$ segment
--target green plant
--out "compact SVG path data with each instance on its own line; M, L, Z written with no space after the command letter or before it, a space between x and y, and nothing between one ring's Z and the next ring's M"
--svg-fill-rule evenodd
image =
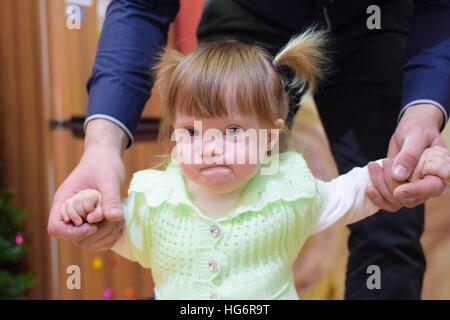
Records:
M23 209L11 207L9 203L15 194L11 191L0 191L0 299L25 299L24 292L33 286L35 281L34 277L30 272L26 271L26 267L24 263L24 258L28 251L28 247L23 241L23 222L27 216L27 212Z

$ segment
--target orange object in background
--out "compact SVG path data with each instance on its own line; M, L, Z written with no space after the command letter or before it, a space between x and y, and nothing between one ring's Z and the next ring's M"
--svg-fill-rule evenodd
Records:
M203 9L203 4L207 1L203 0L180 0L180 9L178 13L177 17L175 21L175 30L177 39L176 44L178 50L184 54L188 53L197 46L197 41L196 30L200 20Z
M132 288L126 288L125 293L127 299L132 300L134 299L134 289Z

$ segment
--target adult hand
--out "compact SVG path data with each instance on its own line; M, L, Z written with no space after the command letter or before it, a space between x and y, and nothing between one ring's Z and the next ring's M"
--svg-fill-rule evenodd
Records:
M402 184L393 179L391 174L393 165L393 159L384 159L381 167L375 162L370 162L368 165L369 175L373 186L366 188L366 193L369 197L373 203L384 210L391 212L395 212L399 210L403 205L400 201L394 197L393 193L396 187Z
M373 203L379 207L388 211L392 211L399 204L386 197L386 188L404 207L413 207L425 202L428 198L439 196L445 188L445 184L439 177L427 175L420 179L407 183L415 169L423 152L427 147L434 146L445 146L444 142L440 134L440 129L443 122L443 112L435 106L430 104L417 104L406 109L391 139L388 152L388 158L393 159L393 163L390 178L380 173L380 168L376 166L369 166L369 172L371 175L373 186L368 188L366 192ZM393 190L394 183L388 183L391 179L405 184Z
M122 129L110 121L102 119L94 119L89 122L87 126L84 152L78 165L58 189L55 194L48 221L48 233L52 236L65 240L71 241L83 247L88 247L93 250L108 250L119 237L123 224L123 210L120 200L120 187L125 175L125 170L122 157L128 138ZM102 195L102 206L106 220L96 224L84 223L78 227L71 224L67 224L61 220L60 212L61 206L66 200L78 192L85 189L97 189Z

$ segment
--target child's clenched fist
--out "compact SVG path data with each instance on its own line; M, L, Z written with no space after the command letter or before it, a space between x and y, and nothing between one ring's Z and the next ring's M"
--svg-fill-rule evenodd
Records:
M97 190L89 189L80 191L80 192L70 198L62 205L61 210L61 218L64 222L69 223L70 221L76 226L80 226L85 220L89 223L93 223L101 221L104 217L101 206L101 194Z

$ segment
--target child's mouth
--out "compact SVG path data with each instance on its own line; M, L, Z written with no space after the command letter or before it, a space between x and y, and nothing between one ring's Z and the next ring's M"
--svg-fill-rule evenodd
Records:
M229 173L231 169L228 166L224 165L210 165L201 169L201 172L207 174L222 174Z

